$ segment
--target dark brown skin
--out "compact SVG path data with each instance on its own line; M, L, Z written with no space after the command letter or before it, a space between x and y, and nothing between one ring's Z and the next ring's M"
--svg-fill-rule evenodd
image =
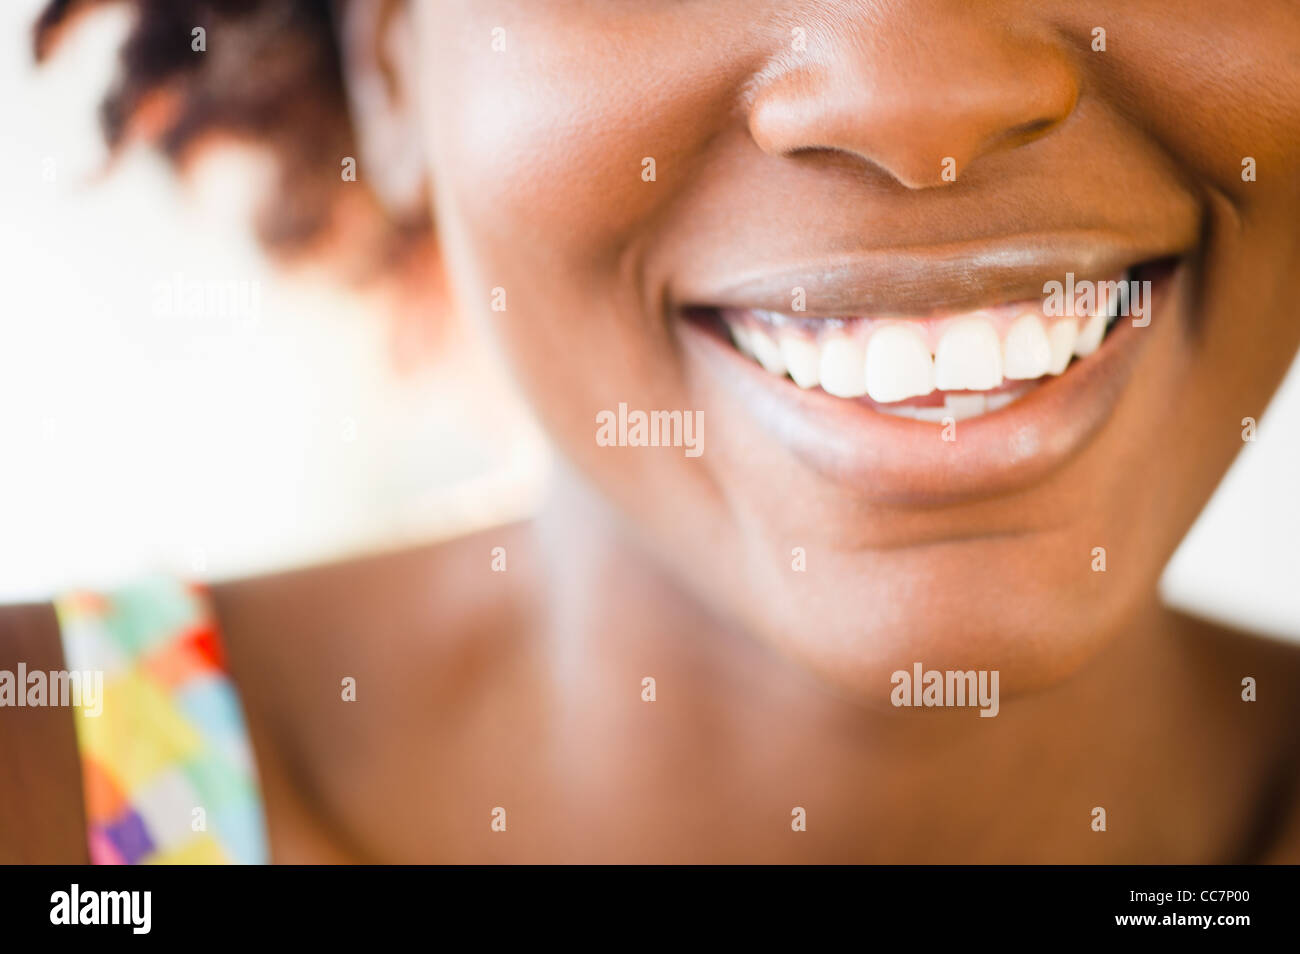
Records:
M1161 3L769 2L628 3L444 0L414 17L352 17L347 67L368 135L385 124L419 130L451 309L487 324L566 463L551 502L538 520L419 551L216 587L215 602L254 735L275 861L717 861L1182 862L1300 861L1299 651L1177 615L1158 604L1155 580L1241 445L1240 419L1259 416L1300 344L1293 289L1300 249L1300 11L1290 1ZM1014 489L928 506L891 502L826 478L765 434L682 349L679 311L711 277L854 254L998 243L1069 232L1093 234L1103 246L1178 252L1187 279L1176 305L1159 317L1115 408L1091 439L1049 473L1023 473ZM1001 714L889 708L890 673L919 659L933 668L993 668L1003 673ZM704 456L595 445L593 415L622 401L639 408L701 408L710 429ZM77 851L81 820L71 808L48 823L0 833L0 849L17 858ZM65 799L77 786L68 729L23 759L22 778L47 776ZM0 615L0 645L51 655L58 637L35 609ZM393 97L366 98L380 63L392 66ZM996 296L999 280L973 267L963 286ZM1088 554L1105 545L1113 570L1093 574ZM807 574L790 572L793 544L810 552ZM339 702L342 677L357 678L358 702ZM939 179L940 157L957 158L957 183ZM17 744L8 712L0 713L0 745ZM808 832L790 831L792 807L808 809ZM802 59L788 49L794 27L810 37ZM1259 181L1241 181L1241 157L1256 157ZM508 832L489 830L493 807L507 808ZM1259 701L1241 701L1243 677L1258 679ZM1088 48L1095 25L1108 30L1107 52ZM507 550L508 572L491 572L491 549ZM1108 831L1090 830L1093 806L1107 809ZM657 702L641 701L642 677L657 679ZM510 294L506 313L488 307L496 286ZM643 156L658 161L657 182L640 179ZM507 51L489 47L497 25L506 26ZM23 787L5 776L0 804ZM367 174L388 175L378 148ZM949 474L918 474L941 489Z
M0 796L0 863L84 863L88 861L75 731L69 710L51 707L0 709ZM0 670L15 671L21 661L31 669L54 670L63 668L63 654L52 606L13 606L0 609Z
M1228 862L1295 859L1294 731L1300 668L1293 650L1170 616L1149 625L1176 629L1115 642L1065 685L1017 702L991 721L954 709L868 714L739 633L705 617L653 565L609 560L617 542L584 537L572 584L543 595L530 568L553 560L532 527L516 526L424 552L220 589L219 608L248 642L235 647L236 671L246 692L264 768L275 856L283 860L601 861ZM492 547L504 545L517 563L490 589L475 587L485 605L462 620L448 619L438 607L466 608L444 594L472 584ZM1237 673L1259 673L1268 698L1249 706L1239 702ZM352 708L335 701L337 672L356 674L362 695ZM1104 836L1089 831L1089 811L1103 803L1113 821ZM402 604L408 587L426 584L427 616ZM511 826L505 836L488 830L489 811L506 805ZM795 804L809 809L809 832L792 835L788 815ZM640 700L640 677L653 673L660 697L652 706ZM587 621L539 632L538 619L571 620L579 606ZM317 600L307 625L297 608ZM361 654L359 647L380 643L386 651Z
M216 588L215 593L262 775L273 860L284 863L552 861L1217 862L1300 862L1300 822L1294 778L1299 661L1293 649L1173 615L1155 622L1173 632L1118 642L1065 685L1011 705L991 721L962 710L907 710L881 718L845 701L733 630L691 615L670 582L626 563L599 565L606 552L592 541L591 584L624 602L597 601L588 626L545 633L536 527L519 525L423 550ZM44 735L20 729L6 709L0 799L28 809L6 815L3 862L86 860L71 720L65 709L21 710L48 725ZM506 546L514 564L488 588L476 582L492 546ZM0 612L4 646L14 645L26 608ZM1238 673L1259 674L1260 702L1238 702ZM40 650L25 654L29 666L59 646L49 613ZM653 706L640 701L641 673L656 673L661 694ZM340 673L358 678L358 703L338 703ZM1106 805L1111 821L1104 836L1087 827L1093 804ZM809 809L809 831L797 836L789 831L789 808ZM489 832L489 811L499 804L508 809L508 833ZM556 679L557 658L580 663L569 681Z

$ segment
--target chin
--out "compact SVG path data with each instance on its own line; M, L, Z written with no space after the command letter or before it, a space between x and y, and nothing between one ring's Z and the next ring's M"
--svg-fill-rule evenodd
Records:
M895 674L920 665L924 670L997 672L1004 701L1065 682L1112 643L1152 596L1155 571L1142 574L1093 571L1086 542L1078 533L1054 532L852 554L810 553L808 560L817 561L816 572L793 570L789 561L747 568L752 583L721 609L787 659L798 664L835 693L871 710L890 711Z

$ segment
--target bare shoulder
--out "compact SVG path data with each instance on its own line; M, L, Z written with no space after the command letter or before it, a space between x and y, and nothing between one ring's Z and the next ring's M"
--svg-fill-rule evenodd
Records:
M508 638L519 631L517 624L531 614L537 595L536 548L531 524L520 523L481 532L432 545L212 586L213 603L223 630L239 652L263 654L273 650L269 638L290 653L309 647L315 657L334 649L349 657L381 641L396 651L405 640L415 640L423 651L452 656L488 641Z
M54 706L19 706L15 696L0 703L0 806L0 863L83 863L87 860L79 762L72 711ZM14 693L24 691L18 680L18 672L57 671L65 667L58 624L51 604L0 605L0 675Z
M495 770L482 759L486 739L534 724L541 666L537 665L540 574L533 528L518 523L421 548L215 586L212 600L248 718L263 777L273 854L277 859L343 860L320 852L304 854L303 844L341 844L348 859L402 858L419 848L418 832L476 779ZM283 833L307 825L291 842Z
M1222 711L1241 747L1259 746L1262 766L1258 823L1249 860L1277 863L1300 863L1300 641L1269 637L1193 617L1182 617L1190 645L1223 689Z

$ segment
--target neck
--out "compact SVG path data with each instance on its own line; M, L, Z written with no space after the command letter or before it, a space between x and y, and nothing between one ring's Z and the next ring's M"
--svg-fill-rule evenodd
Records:
M555 684L565 688L555 707L582 758L560 759L565 783L576 789L593 780L617 784L593 753L635 747L645 759L679 764L683 750L711 757L706 773L716 794L769 792L801 804L799 791L778 795L796 778L807 785L802 800L819 799L819 814L833 818L846 844L868 844L916 860L1116 859L1162 839L1162 833L1201 807L1205 770L1170 758L1169 744L1192 734L1207 707L1195 704L1195 664L1178 640L1178 622L1152 592L1100 652L1053 685L1003 700L996 718L980 718L970 709L872 709L837 695L812 675L721 619L671 577L600 500L571 477L563 478L539 526L550 576L548 614ZM622 694L634 700L648 676L660 695L654 729L647 729ZM1096 808L1125 821L1120 834L1093 831ZM1211 848L1192 837L1185 840L1188 857Z

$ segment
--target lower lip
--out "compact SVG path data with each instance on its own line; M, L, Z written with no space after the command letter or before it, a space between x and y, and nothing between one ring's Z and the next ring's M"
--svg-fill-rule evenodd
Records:
M1149 326L1134 327L1130 318L1120 317L1096 353L1072 363L1062 375L1045 379L1007 407L958 422L951 427L880 413L863 402L837 398L817 388L804 390L787 379L774 376L740 353L717 332L691 321L678 321L689 372L707 375L720 386L728 405L714 413L748 416L800 460L825 478L875 503L911 506L932 506L1015 491L1042 480L1082 451L1112 416L1140 355L1159 326L1170 320L1175 309L1169 297L1181 268L1153 279Z

